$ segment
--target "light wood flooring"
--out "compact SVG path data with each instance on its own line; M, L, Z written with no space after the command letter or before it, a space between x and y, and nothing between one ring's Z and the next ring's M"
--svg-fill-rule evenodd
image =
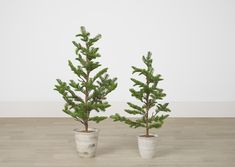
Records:
M110 120L103 121L99 124L93 124L91 126L101 128L98 145L97 156L92 159L83 159L79 158L76 152L73 133L73 129L81 126L77 122L69 118L0 118L0 167L91 167L158 167L235 167L235 118L169 118L161 129L155 129L151 131L159 135L159 139L156 158L149 160L141 159L138 153L137 142L136 136L145 130L141 128L137 129L132 129L121 123L115 123Z

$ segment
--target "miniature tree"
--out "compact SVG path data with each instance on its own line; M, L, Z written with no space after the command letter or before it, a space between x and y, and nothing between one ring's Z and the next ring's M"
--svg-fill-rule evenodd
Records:
M123 122L134 128L140 127L144 127L146 130L146 132L144 136L149 137L151 136L149 132L149 129L154 128L160 128L162 125L164 121L169 115L165 114L159 116L160 111L161 112L170 112L170 109L168 107L168 103L163 104L159 103L159 100L162 100L166 95L163 91L163 89L158 88L158 85L159 81L163 80L160 74L155 75L154 70L152 64L153 61L151 57L151 52L147 52L147 56L143 56L142 59L144 63L146 66L146 68L139 68L132 66L133 72L133 74L136 73L141 76L144 76L145 82L142 82L133 78L130 79L133 81L134 85L138 87L138 89L134 89L132 88L128 90L131 92L131 95L141 102L141 106L128 102L127 104L129 105L130 109L125 109L125 112L135 115L140 115L141 117L137 119L133 120L119 115L120 114L116 114L110 117L115 121L118 121ZM151 110L152 108L156 109L152 112Z
M108 68L103 68L97 72L93 76L92 74L97 68L101 66L100 62L95 61L100 55L98 52L99 48L93 45L101 38L100 34L92 38L90 37L90 33L86 31L85 27L81 27L81 32L75 37L79 37L81 41L77 43L78 42L72 41L75 47L76 59L79 63L77 65L73 64L69 59L68 63L69 67L77 76L77 80L71 80L67 83L57 79L57 83L54 90L58 91L62 96L66 103L65 103L63 111L72 117L77 121L83 124L85 128L85 132L88 132L88 121L94 121L98 123L107 117L101 116L90 117L91 111L95 110L98 112L106 110L111 105L106 101L106 96L117 87L116 78L110 79L107 73Z

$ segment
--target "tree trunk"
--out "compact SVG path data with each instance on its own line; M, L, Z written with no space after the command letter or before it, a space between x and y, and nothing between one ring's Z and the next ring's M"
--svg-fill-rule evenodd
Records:
M149 132L148 119L148 109L146 109L146 136L149 136Z
M88 121L86 121L84 125L85 125L85 132L88 132Z
M89 113L87 106L89 94L88 88L86 86L85 91L85 106L86 104L85 110L87 117L85 121L85 131L88 132L88 127ZM89 80L89 76L90 72L88 71L87 70L86 82L87 84ZM86 62L89 62L88 58L86 56ZM89 49L88 47L87 49Z
M149 115L148 117L149 113L149 93L147 93L146 102L146 136L149 136L149 123L148 125L149 122L149 118L148 120ZM149 88L149 81L147 78L147 84Z

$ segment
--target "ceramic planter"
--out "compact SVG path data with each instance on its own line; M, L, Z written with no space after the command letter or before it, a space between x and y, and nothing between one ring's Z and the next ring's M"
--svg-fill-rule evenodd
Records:
M78 129L75 129L74 132L75 132L75 136L76 148L78 153L80 157L85 158L90 158L95 157L98 141L98 136L99 132L98 129L89 129L89 132L85 132Z
M138 145L140 156L145 159L149 159L154 158L156 153L156 149L157 135L152 135L152 137L146 137L142 135L138 136Z

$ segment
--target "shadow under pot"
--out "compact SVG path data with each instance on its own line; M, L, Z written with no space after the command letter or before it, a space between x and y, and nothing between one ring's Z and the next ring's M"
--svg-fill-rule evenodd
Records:
M88 132L82 131L78 129L74 129L75 137L76 148L79 156L83 158L90 158L95 157L98 141L99 130L94 128L90 128L89 130L88 128Z

